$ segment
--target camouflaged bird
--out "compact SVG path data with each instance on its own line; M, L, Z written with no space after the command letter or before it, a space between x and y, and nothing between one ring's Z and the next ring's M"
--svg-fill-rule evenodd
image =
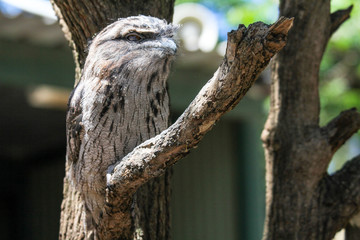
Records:
M101 221L103 207L105 203L106 175L114 163L120 160L136 146L164 130L168 125L169 107L169 100L166 83L172 61L177 51L177 46L173 36L177 27L157 18L144 16L137 16L120 19L99 32L91 43L80 81L72 93L69 100L67 118L67 160L71 169L70 177L76 188L80 191L84 202L86 218L86 229L94 228Z

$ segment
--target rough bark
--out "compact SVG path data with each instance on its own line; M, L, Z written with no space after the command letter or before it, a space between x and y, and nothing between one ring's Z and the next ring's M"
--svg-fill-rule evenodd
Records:
M319 127L319 94L318 87L320 63L328 41L331 35L349 16L351 8L330 14L330 1L293 0L281 0L280 5L280 15L288 17L295 17L294 26L289 34L288 44L276 57L272 67L271 103L270 112L262 134L266 160L266 218L263 239L332 239L336 232L345 226L351 217L359 211L359 177L358 157L349 162L342 170L332 176L327 176L327 169L333 155L338 148L360 128L360 115L354 108L343 112L325 127Z
M189 106L174 124L157 136L146 141L137 147L120 161L115 167L108 184L108 202L121 203L122 199L118 196L130 195L140 186L149 179L161 175L167 167L173 164L187 154L191 148L196 147L199 142L221 116L232 109L242 98L254 83L258 76L270 61L271 57L285 45L287 33L292 25L292 19L280 18L274 25L267 25L260 22L252 24L247 28L243 25L228 34L228 42L226 54L222 63L214 75L202 89Z
M280 18L273 26L260 23L252 24L247 28L241 24L237 31L232 31L229 35L227 50L223 62L213 77L204 87L176 123L158 135L139 145L116 165L109 179L107 187L105 212L112 219L111 226L107 224L101 225L100 231L104 233L110 229L113 233L117 228L132 234L114 234L121 236L127 236L131 235L136 239L169 239L169 223L168 200L169 189L166 185L156 185L152 178L162 176L171 165L188 153L190 149L196 146L201 139L211 128L220 117L235 106L242 98L271 59L285 44L287 34L292 25L292 19ZM74 56L80 70L86 53L82 51L86 48L87 39L106 25L108 20L120 17L113 8L126 7L120 4L114 5L113 1L54 1L53 4L58 13L63 28L74 50ZM84 228L84 217L79 194L65 177L64 190L64 199L62 207L60 239L79 239L90 238ZM134 199L144 204L137 205L140 209L135 209L140 215L132 220L131 226L124 230L123 225L128 223L122 222L122 207ZM157 12L160 8L150 14L159 17L170 17L171 15L160 16L172 11L172 5L166 5L167 1L162 1L168 12ZM142 2L137 13L148 14L147 3ZM130 15L134 14L132 5L127 5ZM164 175L162 182L168 183L168 174ZM156 219L151 218L153 212ZM111 238L111 234L105 237ZM94 13L94 18L90 17Z
M59 18L59 22L73 52L74 59L76 64L76 69L75 86L79 80L85 59L87 55L87 46L92 37L110 23L117 19L140 14L156 16L171 22L173 12L174 0L142 1L115 1L103 0L77 1L67 0L63 1L53 0L52 4ZM169 206L170 194L170 180L171 172L169 169L166 174L143 185L134 198L136 199L136 207L133 212L136 216L133 220L133 228L137 228L136 238L141 239L170 239L170 210ZM64 178L64 197L61 209L61 219L59 239L86 239L91 237L86 235L84 227L84 211L80 194L74 187L67 177ZM66 167L66 172L69 173L69 167L67 162ZM167 126L166 124L159 130L164 130ZM152 128L152 132L159 131ZM163 111L169 113L169 109ZM135 229L127 229L131 232Z

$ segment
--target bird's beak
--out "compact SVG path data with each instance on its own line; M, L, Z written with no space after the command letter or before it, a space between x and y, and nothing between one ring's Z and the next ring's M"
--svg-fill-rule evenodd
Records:
M177 46L173 39L167 38L163 38L159 41L161 41L161 45L167 49L168 49L174 53L176 53L177 49Z

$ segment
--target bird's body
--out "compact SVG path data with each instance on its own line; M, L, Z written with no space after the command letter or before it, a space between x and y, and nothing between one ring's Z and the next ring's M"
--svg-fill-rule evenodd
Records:
M118 20L101 31L92 41L79 84L75 88L69 101L69 108L67 116L67 159L71 168L71 177L77 189L81 192L88 215L86 220L88 225L96 225L101 219L103 206L105 202L106 174L113 164L119 161L136 146L159 133L168 126L169 100L166 85L169 69L177 48L173 38L175 27L157 18L141 16L137 16Z

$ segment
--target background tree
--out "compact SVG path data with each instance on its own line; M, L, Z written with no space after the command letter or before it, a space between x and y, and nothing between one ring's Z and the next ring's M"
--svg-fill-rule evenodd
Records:
M195 147L204 135L224 113L232 109L242 98L275 53L279 51L285 44L286 35L292 24L292 20L281 18L278 22L271 26L261 23L257 23L246 28L241 24L237 31L232 31L228 36L227 52L223 62L214 76L204 87L192 103L177 121L172 126L162 133L138 146L117 164L106 189L106 219L98 229L98 237L102 239L128 238L145 239L169 239L169 218L168 203L169 193L168 180L169 174L165 171L179 159L186 155L190 148ZM104 1L57 1L52 2L64 32L72 47L77 68L77 80L79 78L86 54L87 41L96 33L111 22L118 18L141 14L154 16L171 20L173 8L173 1ZM82 239L88 237L84 225L83 206L79 194L66 177L64 183L64 200L62 206L60 234L60 239ZM124 219L124 213L132 210L128 203L132 201L135 193L136 203L140 208L133 211L138 211L136 219L130 219L131 225L128 225L129 219ZM161 175L165 175L154 180L150 179ZM70 171L68 163L66 171Z
M266 217L264 235L264 239L332 239L337 231L346 226L349 221L359 210L359 172L360 156L355 157L340 170L332 175L327 175L327 168L334 154L360 127L360 115L354 108L343 112L322 128L319 124L320 105L319 98L319 70L321 60L330 37L349 16L352 7L330 14L330 1L315 1L305 0L295 1L281 0L280 5L280 14L289 17L295 17L294 25L287 45L272 64L271 104L269 116L262 134L265 150L267 172L266 177L267 188L266 199Z
M267 184L267 212L264 239L331 239L337 231L344 227L358 211L359 193L357 188L359 181L358 173L359 157L355 158L333 175L329 176L326 171L334 153L350 136L360 128L360 114L353 109L344 112L324 127L319 126L319 77L320 63L330 36L349 16L351 8L330 14L330 1L313 2L309 0L295 1L283 0L280 5L280 15L295 17L295 26L291 33L290 43L273 64L273 76L270 114L262 136L266 150ZM88 41L93 35L115 19L141 13L171 20L173 6L173 2L164 1L134 2L124 2L118 3L103 1L84 3L53 0L53 4L57 12L65 34L74 50L78 79L86 54L85 49ZM227 93L220 98L209 98L204 102L219 102L219 104L203 111L196 111L197 116L211 116L204 121L198 119L190 119L186 113L194 113L196 101L170 130L179 129L182 134L172 142L162 142L160 138L153 140L150 146L158 146L162 144L164 152L153 147L149 150L159 153L156 157L160 162L171 164L186 153L188 149L196 145L205 132L209 130L218 117L236 104L250 86L264 64L257 65L255 60L256 71L248 83L237 83L236 87L241 90L236 93ZM78 194L65 179L64 188L64 197L62 216L61 237L65 239L81 239L83 231L81 223L81 205ZM234 49L243 49L241 56L247 58L245 49L251 49L255 43L247 45L242 40L244 31L252 32L248 29L241 28L229 38L228 51L220 70L227 69L228 64L234 64ZM279 35L286 34L290 24L286 21L281 21L274 27L269 29L270 33L261 37L269 40L274 36L282 39ZM165 210L168 206L166 200L169 193L167 185L169 173L166 178L150 185L161 192L167 192L159 202L165 202ZM164 211L163 217L156 220L166 224L156 224L161 228L162 238L168 238L168 211ZM141 146L125 159L128 163L132 159L149 159L149 156L141 155ZM151 231L155 226L148 226L143 234L145 239L160 238L157 232ZM196 100L201 101L201 96L206 96L211 85L207 84ZM185 126L193 131L197 134L187 135L185 129L178 126ZM220 100L230 95L234 96L231 101L225 103ZM110 197L116 198L120 193L115 191ZM240 70L230 69L231 75ZM114 182L121 180L114 174ZM250 77L242 75L239 79L247 79ZM148 4L159 6L149 9ZM265 56L266 63L272 53ZM222 78L216 75L213 82ZM192 143L186 140L197 138ZM231 45L235 42L239 42L239 46ZM248 69L249 75L255 69ZM218 89L224 90L227 86L222 86ZM142 195L148 201L146 192ZM188 121L192 123L188 125L182 123ZM143 227L150 221L144 221ZM281 48L276 46L275 52ZM167 136L175 137L169 133ZM260 52L254 51L256 55Z

